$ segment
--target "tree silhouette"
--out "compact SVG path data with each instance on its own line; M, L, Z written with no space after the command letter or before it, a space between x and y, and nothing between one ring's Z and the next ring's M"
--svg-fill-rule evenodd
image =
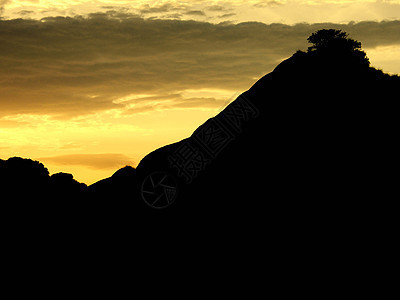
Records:
M347 33L341 30L329 29L323 29L314 33L307 39L309 43L314 44L308 48L308 53L326 54L331 56L335 56L343 58L348 62L352 61L360 65L369 66L370 64L369 60L365 52L361 50L361 43L353 39L349 38Z

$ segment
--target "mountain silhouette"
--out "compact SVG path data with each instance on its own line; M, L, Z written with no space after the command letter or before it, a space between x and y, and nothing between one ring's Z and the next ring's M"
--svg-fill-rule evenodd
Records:
M388 192L387 188L393 181L389 171L394 152L394 135L400 77L388 75L369 66L369 61L357 47L341 47L343 37L332 43L333 48L326 44L310 49L306 52L299 51L276 67L274 71L263 77L216 116L202 125L188 138L177 143L160 148L146 156L137 167L137 199L147 199L156 206L162 206L162 202L173 201L167 209L172 213L184 211L188 214L207 216L213 215L217 218L240 215L258 216L254 220L280 220L285 223L289 219L315 222L318 217L327 224L327 220L338 216L349 221ZM153 182L152 174L162 174L173 179L175 183L166 186L164 196Z
M319 31L308 39L313 45L306 52L300 51L282 62L271 72L260 79L217 115L198 127L191 136L153 151L142 159L136 169L128 166L117 171L110 177L88 186L75 181L71 174L59 173L50 176L48 171L40 162L15 157L0 161L1 214L7 236L5 246L13 245L13 250L22 261L49 261L56 266L61 260L74 267L73 275L82 265L97 270L107 268L108 261L125 269L118 274L126 274L130 263L143 262L153 271L151 264L167 260L175 269L183 260L194 272L198 272L197 264L217 270L220 277L233 276L244 282L238 271L245 269L252 283L265 277L252 270L266 270L281 293L299 293L298 287L313 292L337 290L337 286L356 286L358 294L361 281L375 271L393 247L390 241L394 240L396 191L398 94L400 78L372 68L360 45L338 30ZM151 253L136 255L137 250Z
M193 222L236 222L239 231L240 224L256 228L268 226L313 232L317 234L355 224L365 218L372 207L376 206L377 199L382 199L391 194L394 181L392 168L395 152L395 134L400 77L386 74L372 67L359 42L349 39L345 33L335 30L322 30L310 36L309 42L314 44L306 52L300 51L282 62L270 73L264 76L217 115L204 123L188 138L155 150L142 159L136 169L128 166L119 170L112 176L87 187L75 181L71 175L61 173L50 176L41 163L14 158L0 162L0 178L3 191L13 191L13 196L34 198L38 196L53 202L63 198L62 205L56 204L60 210L67 208L68 213L80 211L82 218L86 217L98 223L116 224L127 223L133 218L184 218Z

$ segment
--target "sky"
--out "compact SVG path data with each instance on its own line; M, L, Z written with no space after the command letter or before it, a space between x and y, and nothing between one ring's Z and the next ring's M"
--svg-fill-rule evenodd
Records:
M246 0L228 1L162 1L30 0L20 1L0 0L0 159L17 156L40 160L52 173L61 172L72 173L77 180L89 184L110 176L118 169L126 165L136 166L146 154L164 145L178 141L190 135L199 125L216 114L264 75L273 70L275 66L298 50L306 50L308 36L317 30L325 28L341 29L349 33L350 37L361 42L373 66L389 73L400 73L400 0L384 1L327 0L257 1Z

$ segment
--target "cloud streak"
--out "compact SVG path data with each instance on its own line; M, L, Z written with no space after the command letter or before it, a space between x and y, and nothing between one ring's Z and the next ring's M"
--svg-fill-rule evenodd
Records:
M133 163L131 159L127 156L122 154L107 153L105 154L77 154L65 155L50 157L44 157L37 159L40 161L53 163L63 165L76 165L88 167L92 169L114 169L128 165L132 165Z
M216 89L232 91L242 91L248 88L261 76L270 71L283 59L289 56L297 50L307 48L306 39L310 33L322 28L339 28L349 32L352 37L361 41L364 47L374 48L380 46L400 44L400 21L350 23L345 25L335 24L299 24L291 26L280 24L266 24L254 22L235 24L214 24L203 22L171 20L144 19L136 15L111 12L92 14L88 17L57 17L38 20L0 20L0 116L26 113L55 115L68 117L119 108L129 114L159 108L219 106L219 99L207 97L182 97L186 89ZM124 102L119 99L136 94L155 95L155 106L140 99ZM220 7L214 6L209 8L219 12ZM164 10L171 9L165 5Z

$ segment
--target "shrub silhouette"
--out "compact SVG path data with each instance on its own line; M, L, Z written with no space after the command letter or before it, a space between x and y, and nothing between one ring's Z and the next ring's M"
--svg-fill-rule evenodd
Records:
M340 30L330 29L323 29L314 33L307 39L309 43L314 44L308 48L308 53L313 53L332 56L332 58L337 57L343 58L347 64L353 62L360 65L367 66L371 65L367 57L365 52L361 50L361 43L353 39L349 38L347 33Z
M53 174L50 178L50 192L51 192L50 196L59 197L73 197L71 196L77 197L80 193L84 191L87 185L80 183L74 179L72 174L60 172L59 173Z
M328 29L324 29L316 32L311 35L307 40L314 45L308 48L308 52L330 48L334 46L340 45L341 48L345 47L347 50L352 51L359 49L361 49L361 43L352 39L349 39L347 33L340 30Z

